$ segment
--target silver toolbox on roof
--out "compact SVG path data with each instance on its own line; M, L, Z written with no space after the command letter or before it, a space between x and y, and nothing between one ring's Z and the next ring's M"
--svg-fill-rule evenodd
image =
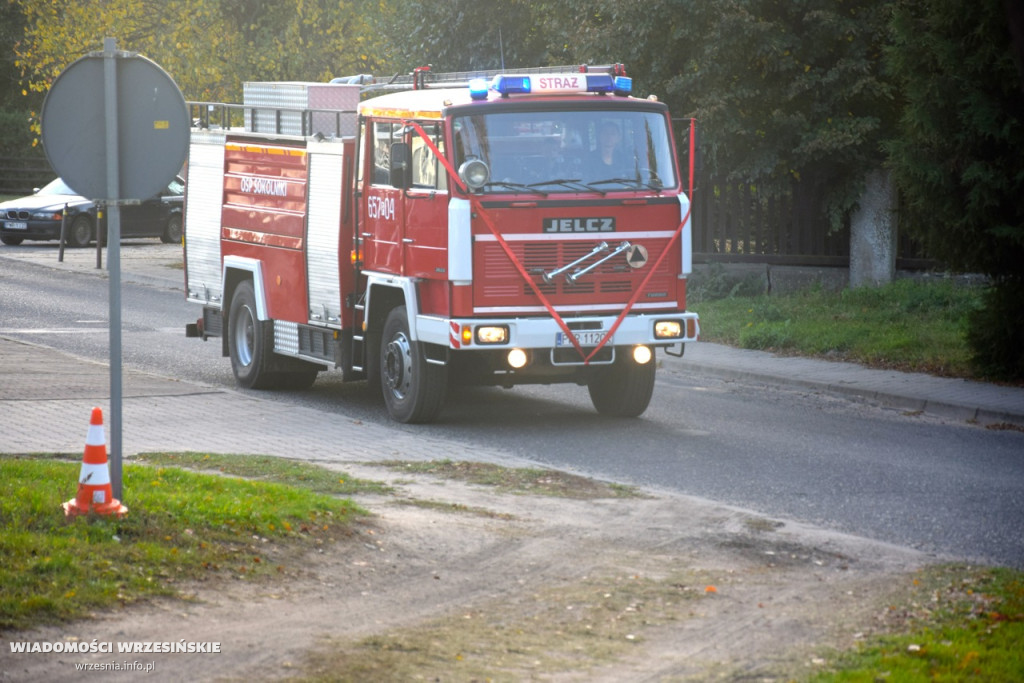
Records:
M356 110L360 100L360 85L289 81L273 82L246 82L243 86L245 113L245 127L247 131L278 134L311 136L319 133L326 137L352 136L356 134L357 120Z

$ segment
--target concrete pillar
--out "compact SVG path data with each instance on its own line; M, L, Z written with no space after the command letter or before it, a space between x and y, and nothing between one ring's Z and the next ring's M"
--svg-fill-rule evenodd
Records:
M894 281L897 244L896 194L889 171L878 169L868 174L864 193L859 201L859 207L851 217L849 279L851 288L866 286L880 286Z

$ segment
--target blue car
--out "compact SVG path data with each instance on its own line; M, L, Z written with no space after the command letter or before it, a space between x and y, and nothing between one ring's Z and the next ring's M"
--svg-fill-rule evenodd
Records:
M59 240L65 208L67 212L66 245L74 247L84 247L97 237L97 224L105 232L105 221L97 219L100 213L95 203L77 194L59 178L52 181L32 195L0 203L0 241L7 245L16 246L27 240ZM121 237L158 237L165 243L180 242L182 237L184 181L177 176L159 195L135 205L122 205L121 210Z

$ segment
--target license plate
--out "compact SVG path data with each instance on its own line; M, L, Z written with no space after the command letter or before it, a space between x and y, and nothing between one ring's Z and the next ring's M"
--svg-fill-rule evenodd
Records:
M601 342L605 335L605 330L587 330L585 331L578 331L573 333L580 347L595 347ZM575 346L568 335L563 332L556 332L556 347L570 347Z
M27 230L28 226L28 222L16 221L8 221L4 223L5 229L12 230Z

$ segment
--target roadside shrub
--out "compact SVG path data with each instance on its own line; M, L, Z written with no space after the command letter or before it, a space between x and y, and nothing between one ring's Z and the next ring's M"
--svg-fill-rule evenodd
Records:
M972 365L979 376L1006 381L1024 381L1024 327L1021 323L1024 318L1024 280L1015 278L1001 280L989 287L983 294L983 307L970 313L967 340L972 352Z

